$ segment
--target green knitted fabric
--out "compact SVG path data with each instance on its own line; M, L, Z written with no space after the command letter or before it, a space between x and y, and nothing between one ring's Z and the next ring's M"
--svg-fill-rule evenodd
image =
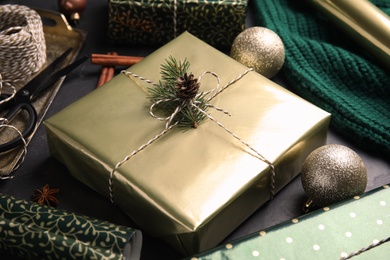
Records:
M331 127L350 141L364 149L379 152L386 157L390 155L390 75L372 58L352 40L308 4L304 5L306 1L276 0L251 0L256 25L266 27L277 33L284 42L286 55L285 63L280 73L295 93L332 114ZM372 2L386 13L390 14L390 0L377 0Z

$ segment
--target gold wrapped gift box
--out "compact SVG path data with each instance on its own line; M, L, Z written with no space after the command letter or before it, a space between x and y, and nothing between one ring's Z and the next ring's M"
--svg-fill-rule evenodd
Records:
M129 215L144 231L164 239L184 255L193 254L214 247L270 198L270 166L254 156L252 151L211 120L206 120L195 129L175 128L130 159L115 172L113 180L115 203ZM105 196L110 197L109 186L110 173L117 163L163 130L166 124L149 115L150 102L147 98L146 88L151 86L144 81L120 74L106 84L52 117L45 122L49 145L52 155L65 164L74 177ZM213 99L211 103L229 112L230 116L210 108L209 113L231 131L259 152L274 165L276 170L275 193L300 173L302 162L310 152L325 143L330 115L255 72L250 72ZM160 67L170 55L179 60L187 59L191 64L189 71L197 76L208 70L217 73L223 86L243 73L248 68L188 33L183 34L162 47L128 70L154 82L160 81ZM215 88L217 81L214 77L206 75L201 79L201 92Z

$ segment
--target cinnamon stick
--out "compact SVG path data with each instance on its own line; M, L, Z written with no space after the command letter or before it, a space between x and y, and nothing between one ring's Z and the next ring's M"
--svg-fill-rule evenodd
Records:
M101 86L113 78L115 73L115 66L103 66L102 70L98 83L97 87L99 87ZM110 52L106 55L109 55L113 57L117 56L117 53L115 52Z
M106 81L106 79L108 71L108 67L103 67L102 70L97 86L98 87L102 86Z
M92 54L91 57L91 63L94 64L106 66L124 66L128 67L137 63L143 59L143 57L135 56L123 56L119 55L101 54Z
M107 82L113 78L115 73L115 66L107 66L108 68L107 74L106 81ZM108 55L117 56L119 55L115 52L111 52L112 53L108 53L110 54Z

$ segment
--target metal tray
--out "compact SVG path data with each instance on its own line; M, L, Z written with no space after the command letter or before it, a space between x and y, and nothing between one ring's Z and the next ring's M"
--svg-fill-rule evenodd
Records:
M46 43L47 60L43 68L70 47L74 48L64 63L64 66L74 61L84 44L87 34L87 33L81 30L73 28L69 25L64 15L60 13L41 9L35 9L42 18L43 23L43 27ZM34 135L39 125L41 124L44 117L62 84L65 78L65 76L57 81L53 87L49 88L46 92L41 94L37 99L33 101L33 105L37 111L38 119L36 128L29 138L26 140L28 144ZM6 152L0 153L0 179L6 179L12 177L11 173L23 158L24 154L22 145ZM17 118L12 121L12 125L22 130L23 125L26 121L25 115L22 112ZM3 143L10 139L11 134L15 135L15 131L5 131L1 128L0 142ZM15 86L19 89L40 71L38 71L22 84Z

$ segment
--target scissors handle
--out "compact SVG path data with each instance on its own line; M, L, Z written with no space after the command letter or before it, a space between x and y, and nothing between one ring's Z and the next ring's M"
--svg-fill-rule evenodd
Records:
M37 119L37 114L35 110L30 103L21 103L12 108L5 116L10 122L14 116L23 110L25 110L28 114L28 124L25 129L21 132L24 139L28 137L34 130L36 125ZM22 138L18 137L20 138L15 138L12 140L6 143L2 144L0 144L0 153L3 152L7 151L16 147L23 143Z
M26 139L34 131L37 124L37 113L30 101L34 98L36 94L46 89L54 84L60 77L64 76L88 59L88 56L83 57L76 61L57 71L56 68L66 57L72 49L69 49L65 52L47 67L24 87L17 92L14 98L14 105L5 116L9 123L20 111L27 111L29 117L27 126L21 133L23 137L19 136L8 142L0 145L0 153L7 151L16 147L23 143L23 139Z

